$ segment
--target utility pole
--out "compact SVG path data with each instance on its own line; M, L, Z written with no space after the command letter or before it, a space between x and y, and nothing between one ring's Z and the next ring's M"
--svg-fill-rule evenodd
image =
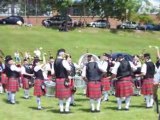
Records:
M36 5L35 3L36 7L35 5L36 9L35 7L36 17L36 25L38 22L37 16L38 12L38 7L37 0L36 1Z

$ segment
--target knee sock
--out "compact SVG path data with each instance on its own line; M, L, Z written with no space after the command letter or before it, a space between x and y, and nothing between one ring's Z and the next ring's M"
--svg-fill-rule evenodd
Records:
M125 108L128 109L129 109L131 97L129 96L128 98L127 96L125 102L126 104Z
M122 102L121 98L117 98L118 109L121 109Z
M94 99L90 99L90 104L92 112L93 111L95 110Z
M65 111L68 112L69 112L70 103L71 101L71 97L67 98L69 99L66 99Z
M39 97L37 97L37 100L38 108L41 108L41 98Z
M97 102L96 110L100 111L101 99L102 98L100 98L96 100Z
M63 112L64 111L64 107L63 100L60 100L59 98L59 104L60 112Z

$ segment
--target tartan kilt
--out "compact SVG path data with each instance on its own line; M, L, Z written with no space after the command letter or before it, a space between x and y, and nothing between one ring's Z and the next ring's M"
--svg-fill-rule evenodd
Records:
M126 97L134 95L133 94L133 88L132 77L128 76L130 77L124 77L116 81L115 88L115 96L118 97Z
M146 78L148 79L143 79L142 82L141 93L144 95L152 95L153 93L153 78Z
M28 79L24 77L23 77L22 81L23 89L29 89L29 79Z
M6 74L2 73L1 76L1 83L5 85L9 84L8 83L8 76L7 78Z
M111 82L110 84L110 79L108 77L104 77L101 79L101 83L104 91L109 91L110 90Z
M43 80L37 79L35 79L34 86L34 95L37 96L41 96L45 95L46 91L45 89L43 90L42 91L42 87L41 87L43 83Z
M69 98L72 94L70 85L69 87L65 87L64 84L65 78L56 78L56 82L55 91L55 97L61 99Z
M101 83L101 82L96 81L98 82L93 81L89 81L91 82L88 82L87 87L87 92L86 96L90 98L91 99L96 99L101 98L102 94L101 86L102 88Z
M16 92L20 89L19 88L18 78L14 78L12 77L8 79L8 83L7 90L11 92Z

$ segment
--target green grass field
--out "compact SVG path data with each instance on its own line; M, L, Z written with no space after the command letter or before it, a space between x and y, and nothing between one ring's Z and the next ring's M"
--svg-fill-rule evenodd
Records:
M152 54L155 60L156 54L154 49L149 49L148 45L155 45L160 46L160 32L124 31L112 31L104 29L94 29L90 28L82 29L77 29L73 31L67 32L58 32L57 30L42 28L44 27L34 27L30 28L26 27L10 26L0 26L0 49L2 49L5 54L13 54L16 49L22 52L27 51L33 53L33 50L38 47L42 47L45 52L51 51L52 55L55 55L57 48L66 48L67 52L71 54L75 63L79 59L80 55L84 54L87 50L92 53L99 55L105 52L110 52L111 49L114 52L126 52L132 54L140 54L143 49ZM69 120L73 119L80 120L157 120L157 115L153 109L145 109L145 105L144 100L142 96L138 97L132 97L130 111L116 111L117 106L115 97L110 95L110 102L102 102L101 112L93 114L89 112L89 102L87 98L82 95L82 90L78 90L75 97L77 106L75 107L71 107L71 114L65 115L59 114L58 105L58 100L54 98L43 97L42 104L45 109L41 111L37 111L36 108L37 106L35 96L28 100L23 99L23 92L21 89L16 98L17 100L17 104L13 105L6 103L6 94L0 94L0 120Z

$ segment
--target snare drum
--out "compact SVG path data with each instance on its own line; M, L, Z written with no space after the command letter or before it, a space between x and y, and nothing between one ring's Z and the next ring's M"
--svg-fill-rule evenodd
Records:
M55 94L55 87L56 83L52 81L46 81L44 82L46 86L46 96L49 97L53 97Z

